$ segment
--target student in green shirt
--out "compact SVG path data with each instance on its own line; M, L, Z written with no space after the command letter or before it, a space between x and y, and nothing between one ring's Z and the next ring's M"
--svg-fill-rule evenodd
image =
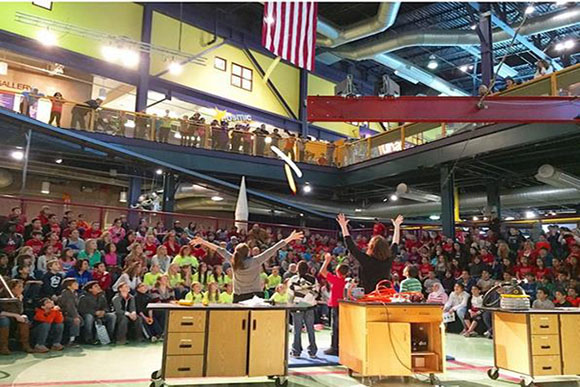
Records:
M272 268L272 274L267 277L268 281L268 289L272 290L282 283L282 278L279 274L279 266L278 268L277 266Z
M215 282L219 285L220 289L223 289L226 282L227 275L224 273L223 268L221 265L216 265L213 267L213 271L209 278L209 282Z
M210 282L208 285L208 290L204 293L203 300L204 305L216 303L220 302L219 301L220 293L219 291L218 284L215 282Z
M289 296L287 292L287 286L284 284L279 284L276 288L276 292L270 297L270 301L273 301L275 305L276 304L287 304L289 300Z
M212 281L211 275L205 262L201 262L199 266L199 270L192 275L192 281L195 282L200 282L202 285L203 289L207 289L208 284L211 282L215 282L216 281Z
M191 249L189 245L185 245L181 247L179 254L174 257L172 264L177 264L181 267L182 266L189 265L197 271L199 264L198 260L195 256L191 255Z
M102 261L102 257L100 252L97 248L97 243L95 239L90 239L86 241L85 250L80 251L78 255L78 259L87 259L89 262L89 266L93 268L96 263L100 263Z
M160 270L160 266L157 264L152 264L149 272L146 273L143 278L143 283L147 285L149 289L153 287L155 284L157 280L162 274Z
M171 264L169 267L167 274L168 275L170 287L174 288L179 286L183 284L183 280L180 271L179 265L177 264Z
M198 282L196 282L192 284L192 290L185 295L185 300L189 300L187 301L193 300L194 305L195 304L199 304L203 303L203 299L202 288L201 284Z
M232 304L233 302L233 285L234 284L230 283L225 285L225 291L221 292L220 291L219 299L219 303L224 304Z
M401 292L422 292L422 287L421 283L417 278L418 274L418 270L416 266L412 265L410 266L406 266L403 271L403 276L407 278L402 281L400 286Z

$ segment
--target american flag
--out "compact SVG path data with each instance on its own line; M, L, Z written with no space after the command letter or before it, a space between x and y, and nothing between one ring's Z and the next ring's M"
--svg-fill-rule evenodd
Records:
M317 13L317 3L313 2L299 2L282 1L278 2L264 2L264 12L262 36L262 44L267 49L283 59L288 61L297 66L311 71L314 69L316 37Z

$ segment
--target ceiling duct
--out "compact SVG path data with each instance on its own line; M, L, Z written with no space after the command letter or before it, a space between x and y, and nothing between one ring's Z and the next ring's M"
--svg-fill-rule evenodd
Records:
M536 180L554 187L563 188L573 188L580 191L580 179L577 177L566 173L548 164L543 164L538 170L538 172L535 176Z
M439 196L431 194L427 192L420 190L408 187L408 185L404 183L400 183L396 188L396 192L397 196L407 199L425 203L426 202L439 202L442 200Z
M317 32L325 36L317 39L317 46L324 47L334 48L353 41L371 36L384 31L392 26L396 19L401 3L399 2L392 2L390 3L384 2L379 5L378 12L374 17L360 21L347 27L339 27L330 22L318 18L317 27Z

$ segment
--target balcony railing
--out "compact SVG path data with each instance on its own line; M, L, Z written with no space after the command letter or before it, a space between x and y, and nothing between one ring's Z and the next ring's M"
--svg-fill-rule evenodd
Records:
M319 165L343 167L391 153L405 150L484 125L469 123L412 123L402 125L385 132L366 138L354 141L340 140L330 143L249 130L245 125L233 127L223 126L216 121L209 124L200 119L166 117L106 108L93 109L79 102L43 96L31 96L24 98L22 93L0 90L0 96L2 105L46 123L57 124L51 117L51 108L56 104L62 106L60 127L67 128L189 147L239 153L247 155L276 158L269 145L274 145L292 157L295 161ZM558 96L576 94L580 80L580 63L554 73L530 81L495 94L514 96Z

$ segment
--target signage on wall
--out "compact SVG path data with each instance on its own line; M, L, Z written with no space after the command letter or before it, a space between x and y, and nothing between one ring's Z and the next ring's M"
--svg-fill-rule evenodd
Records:
M32 86L18 82L10 81L11 80L0 79L0 87L19 90L32 90Z
M252 116L248 114L238 113L230 113L226 110L219 110L216 106L215 111L216 112L213 118L219 121L237 122L244 121L252 121Z

